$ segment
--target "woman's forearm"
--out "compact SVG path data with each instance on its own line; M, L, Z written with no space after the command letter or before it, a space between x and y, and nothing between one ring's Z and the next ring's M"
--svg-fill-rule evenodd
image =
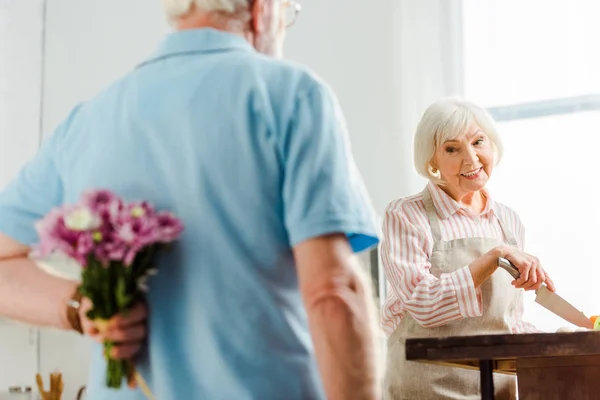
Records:
M67 317L66 306L76 287L77 283L73 281L51 275L39 268L34 261L24 256L18 256L5 259L0 261L0 315L22 322L34 325L49 326L61 329L71 329Z
M469 266L475 288L477 288L483 284L497 269L497 261L499 257L503 257L505 253L502 248L498 247L491 250L486 253L472 262Z
M477 317L481 315L481 306L476 289L473 284L469 267L465 266L451 273L442 273L438 278L428 272L422 272L418 266L406 266L406 268L399 268L398 271L402 272L402 279L391 281L390 289L398 295L404 309L422 326L428 328L434 328L462 318Z

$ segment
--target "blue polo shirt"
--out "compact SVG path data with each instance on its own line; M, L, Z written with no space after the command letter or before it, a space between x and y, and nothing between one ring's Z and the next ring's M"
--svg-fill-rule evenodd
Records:
M186 230L174 250L161 259L158 275L151 280L148 300L150 309L148 347L136 364L159 400L215 400L320 399L324 396L298 285L292 247L307 239L336 232L345 233L356 252L377 244L377 230L372 209L350 152L343 116L331 90L305 68L258 54L242 37L209 29L200 29L169 34L152 57L92 99L74 109L20 174L0 194L0 231L29 246L38 240L33 224L55 206L77 201L82 191L92 188L109 188L128 200L148 200L160 208L173 210L185 223ZM88 388L88 399L144 399L142 393L124 387L119 391L105 389L105 365L100 346L93 345L93 360Z

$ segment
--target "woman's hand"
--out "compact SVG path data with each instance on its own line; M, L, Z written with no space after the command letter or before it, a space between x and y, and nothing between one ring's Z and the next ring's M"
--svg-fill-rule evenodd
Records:
M554 283L541 266L538 259L513 247L499 246L473 261L469 266L471 271L475 288L479 287L485 281L496 271L499 257L505 258L511 262L518 270L520 274L519 279L513 280L512 284L517 288L522 288L528 291L538 289L545 283L550 291L554 292L555 288Z
M556 290L553 282L542 267L539 260L535 257L519 250L515 248L510 247L505 249L505 253L504 257L514 265L519 271L520 277L511 283L517 288L521 288L527 291L536 290L540 288L545 283L549 290L553 292Z

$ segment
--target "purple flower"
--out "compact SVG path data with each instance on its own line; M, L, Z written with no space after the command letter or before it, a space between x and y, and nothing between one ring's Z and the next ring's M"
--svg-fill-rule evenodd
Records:
M155 211L153 207L147 202L134 202L126 206L120 216L126 220L128 220L131 218L137 218L146 219L151 218L155 215Z
M53 210L35 225L41 240L34 250L36 256L44 257L54 252L61 252L75 260L85 267L90 256L105 265L112 261L121 262L127 267L133 263L138 253L148 247L161 243L168 243L177 239L183 231L183 224L172 213L164 211L158 212L147 202L143 201L126 204L112 192L107 190L94 190L85 192L77 205L61 207Z
M122 212L118 223L115 227L115 241L125 246L126 250L123 259L126 265L130 265L139 251L146 247L154 244L159 241L159 231L156 217L153 209L148 203L134 203L125 207Z
M75 249L76 253L86 258L90 254L91 254L94 247L94 242L93 238L92 233L88 232L84 232L79 235L76 242Z
M80 222L94 222L93 218L80 218L84 213L81 212L81 207L66 206L52 210L49 214L36 224L36 228L40 240L34 251L35 257L46 257L54 252L60 252L72 258L84 266L86 266L88 255L92 253L94 246L94 231L81 229ZM70 218L69 223L66 222Z
M122 203L120 198L116 196L113 192L106 190L91 190L83 193L81 199L81 204L89 208L94 211L100 211L109 208L112 204L117 203Z
M129 246L142 247L151 244L158 242L158 231L156 221L154 218L138 218L132 217L121 225L118 230L117 233L118 238Z
M39 243L35 249L35 255L39 257L45 257L51 254L58 246L59 238L56 233L58 224L62 217L62 210L58 208L51 211L41 220L36 223L35 227L40 239Z
M177 218L170 212L162 211L156 214L158 229L158 233L159 241L163 243L167 243L175 241L181 234L184 229L182 222Z
M69 207L53 209L47 216L36 224L36 229L40 238L40 243L39 248L41 255L46 256L59 248L63 248L66 246L72 246L77 239L78 232L71 231L66 228L64 221L64 215L69 213L73 209Z
M124 264L129 267L134 261L138 253L142 248L143 247L132 247L127 250L124 260Z
M106 238L107 239L95 247L95 255L101 262L106 264L110 261L121 261L125 258L128 248L126 244L114 237L114 234Z
M102 218L103 224L111 223L117 220L124 206L123 201L114 193L108 190L92 190L84 192L80 203L90 209Z

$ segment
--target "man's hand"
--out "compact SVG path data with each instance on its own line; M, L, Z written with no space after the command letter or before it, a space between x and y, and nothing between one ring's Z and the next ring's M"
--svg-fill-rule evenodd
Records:
M143 303L138 303L125 315L118 315L112 318L105 324L98 323L87 318L86 314L93 306L89 298L83 298L81 304L79 311L83 333L89 336L98 343L103 343L106 339L115 343L110 356L116 359L133 359L140 351L147 335L147 329L146 325L147 317L147 306Z

